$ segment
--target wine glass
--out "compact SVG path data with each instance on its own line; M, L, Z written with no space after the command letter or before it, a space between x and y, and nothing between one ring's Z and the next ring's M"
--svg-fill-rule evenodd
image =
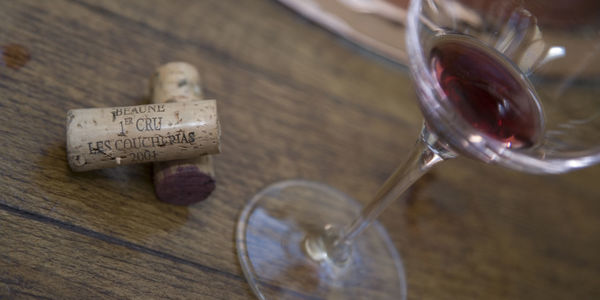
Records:
M323 184L299 180L293 180L276 183L264 189L251 199L242 212L237 227L236 245L244 273L257 298L404 299L407 295L402 261L385 230L375 219L390 203L399 198L406 189L433 166L458 154L485 162L532 173L561 173L598 163L600 159L600 35L599 1L570 0L566 5L561 1L539 1L413 0L407 16L406 40L411 72L417 91L420 106L425 118L423 129L407 162L396 170L364 208L351 198Z

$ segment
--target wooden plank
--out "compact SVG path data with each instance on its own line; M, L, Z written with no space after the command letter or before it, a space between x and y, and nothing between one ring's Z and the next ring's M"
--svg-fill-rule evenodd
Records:
M374 107L384 111L390 110L415 123L420 123L420 116L412 93L406 93L406 82L398 80L398 76L404 76L405 69L382 61L307 21L282 5L269 1L204 1L200 2L180 1L176 5L165 6L156 1L151 4L144 2L119 3L111 1L99 2L83 0L79 4L114 21L121 20L132 26L140 27L182 42L189 42L198 48L198 52L208 54L266 77L281 84L324 92L342 101L368 109ZM395 92L382 96L381 89Z
M21 298L62 299L100 298L115 299L132 298L157 299L247 299L250 295L243 278L154 250L50 219L46 217L0 207L0 281L0 298L15 299Z

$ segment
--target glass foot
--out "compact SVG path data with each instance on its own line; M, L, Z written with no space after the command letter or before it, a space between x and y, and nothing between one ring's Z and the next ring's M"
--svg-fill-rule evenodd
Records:
M361 206L355 200L332 188L322 184L299 180L291 180L273 184L254 196L244 209L237 224L236 245L242 268L251 287L259 299L406 299L406 284L402 261L385 230L379 223L375 222L352 241L347 262L338 266L328 259L325 252L319 254L310 239L322 234L324 229L349 224L358 216Z

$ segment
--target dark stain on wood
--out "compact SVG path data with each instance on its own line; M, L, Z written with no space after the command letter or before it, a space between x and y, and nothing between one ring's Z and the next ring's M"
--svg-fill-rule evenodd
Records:
M5 66L14 70L18 70L25 66L31 58L29 51L25 46L18 44L9 44L2 47L2 61Z

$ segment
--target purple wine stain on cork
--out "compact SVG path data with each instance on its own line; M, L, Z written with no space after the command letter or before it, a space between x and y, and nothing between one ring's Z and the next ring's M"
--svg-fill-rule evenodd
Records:
M9 44L2 47L2 64L14 70L18 70L24 66L30 60L31 56L27 48L21 45L17 44Z
M176 172L167 174L159 181L155 179L155 189L157 197L162 201L165 202L178 205L189 205L204 200L212 193L216 186L215 180L210 175L203 172L192 166L184 166L177 168Z

